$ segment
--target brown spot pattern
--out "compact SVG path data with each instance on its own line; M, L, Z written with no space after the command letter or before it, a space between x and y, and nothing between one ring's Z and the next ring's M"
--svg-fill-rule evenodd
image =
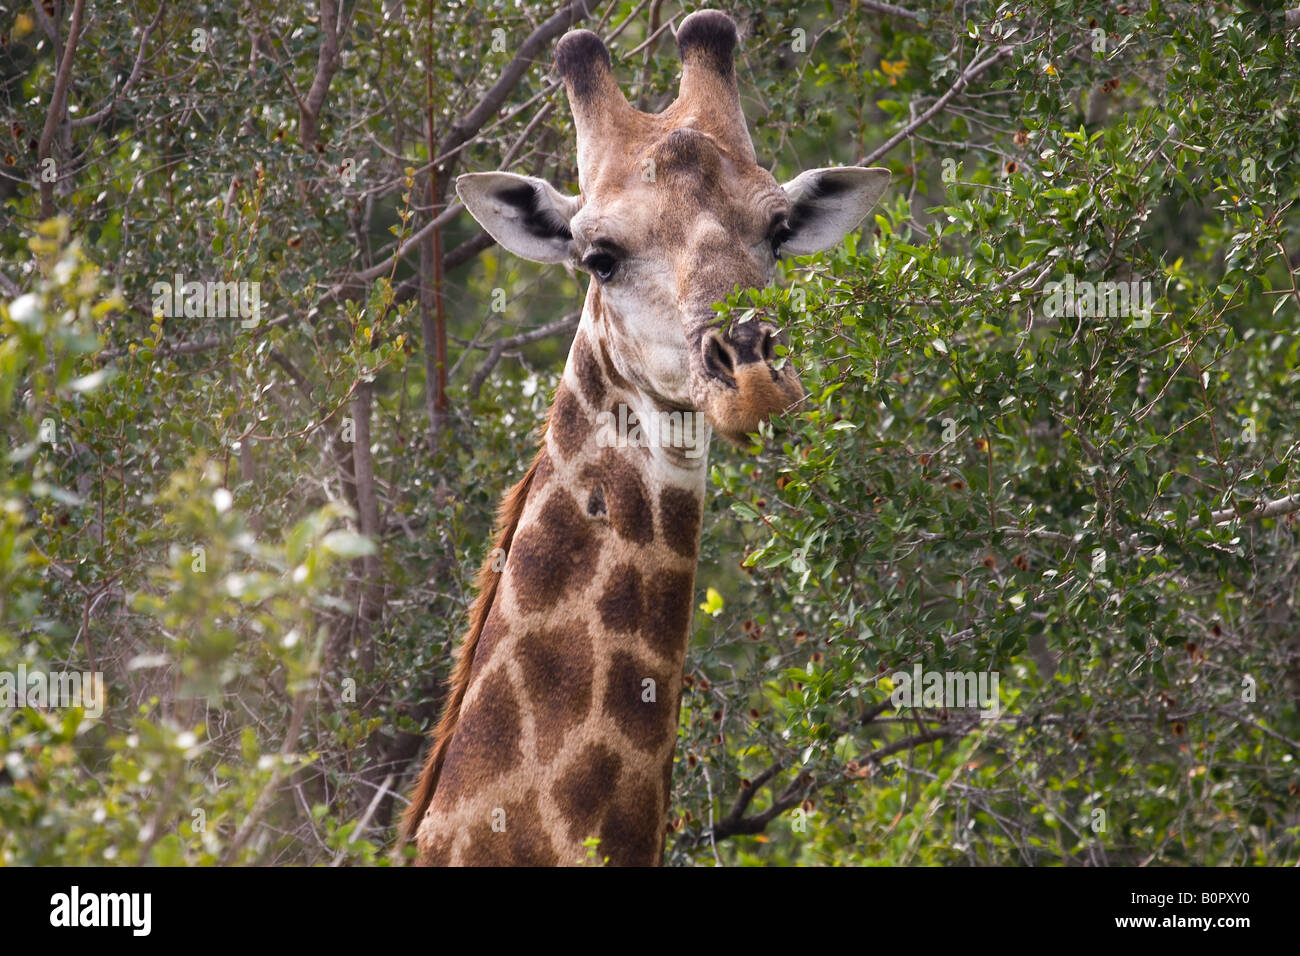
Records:
M681 556L695 558L698 554L698 543L702 520L700 502L694 493L686 489L668 486L661 495L659 502L660 524L666 543Z
M417 865L421 866L444 867L449 865L453 843L454 834L446 833L434 838L428 845L428 850L418 857Z
M629 563L621 563L611 570L602 595L597 602L597 610L605 627L616 632L633 633L640 627L644 618L644 602L642 577L637 569Z
M642 635L647 645L659 654L672 658L685 649L692 610L694 572L665 571L648 579L646 585L646 614Z
M560 749L565 734L584 720L592 706L593 658L592 641L585 628L579 625L568 632L529 632L519 641L517 657L523 674L528 699L532 703L538 741L538 756L543 763L549 763Z
M581 476L584 485L599 484L603 491L611 525L621 537L638 544L650 544L654 539L653 517L645 483L636 468L618 456L613 449L606 449L597 464L585 466Z
M609 857L610 864L620 866L654 866L660 861L660 835L662 824L662 814L656 786L651 781L643 779L623 791L618 802L609 809L599 835L601 841L597 853Z
M560 384L549 422L549 431L555 438L558 449L563 458L569 458L580 449L591 430L583 420L583 411L578 401L566 385Z
M486 819L470 826L468 844L461 861L468 866L554 866L561 862L546 833L539 812L536 790L529 790L520 801L506 803L501 809L505 811L505 830L492 830L492 815L495 808L483 808Z
M598 344L600 351L600 356L605 372L605 378L614 388L624 391L631 390L630 383L619 373L610 356L605 343L602 339Z
M499 669L485 676L468 710L461 715L447 754L434 798L434 806L451 807L464 796L479 792L523 759L520 744L521 724L519 707L506 675Z
M509 632L509 625L500 613L500 603L495 600L486 618L475 650L470 679L471 683L486 668L494 649L505 639Z
M530 492L535 493L544 487L554 473L554 467L544 444L539 453Z
M575 371L584 396L592 408L597 408L605 401L606 387L602 371L586 335L579 331L575 341L573 353Z
M552 795L559 810L566 820L569 838L578 841L597 834L600 815L613 791L622 762L617 753L600 743L592 743L580 752L553 786Z
M596 539L584 515L567 491L557 486L542 508L535 523L521 530L513 543L509 568L515 598L521 610L530 613L553 606L574 581L586 583L593 575L598 556Z
M670 677L663 669L645 663L627 651L617 651L611 656L602 711L629 739L635 747L647 753L654 753L671 740L674 730L670 716L672 689ZM652 702L642 701L642 681L647 678L655 680L656 699Z

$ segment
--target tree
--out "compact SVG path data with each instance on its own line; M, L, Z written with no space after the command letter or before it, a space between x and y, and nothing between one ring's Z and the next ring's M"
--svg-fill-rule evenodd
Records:
M742 93L757 148L778 175L832 162L890 166L896 187L863 234L834 253L787 263L778 286L729 301L784 324L810 398L746 453L717 448L676 772L670 863L1295 863L1299 664L1295 527L1297 226L1296 17L1243 4L831 2L820 5L743 3ZM8 136L0 195L4 525L0 526L0 662L46 674L65 667L105 674L103 716L29 706L0 721L0 859L9 862L387 862L394 808L437 710L499 494L524 471L576 321L579 282L502 254L455 203L458 171L511 168L577 191L571 122L549 65L555 39L574 24L601 32L632 102L655 110L676 86L670 31L686 10L659 2L320 4L309 13L266 3L104 5L77 0L14 16L0 58ZM978 699L898 706L917 665Z

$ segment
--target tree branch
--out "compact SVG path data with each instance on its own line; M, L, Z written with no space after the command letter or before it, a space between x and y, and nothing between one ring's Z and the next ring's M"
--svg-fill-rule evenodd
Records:
M1211 512L1211 525L1224 524L1236 519L1245 520L1265 519L1300 511L1300 494L1293 494L1271 501L1261 502L1248 510L1242 511L1232 508ZM1195 529L1203 526L1199 516L1189 518L1187 525L1188 529Z
M874 151L861 159L857 165L867 166L879 159L945 108L950 101L968 85L970 81L998 62L1010 55L1014 48L1011 44L1000 47L990 56L983 60L978 60L978 51L975 59L962 73L950 89L936 100L929 108Z
M768 768L754 780L748 789L742 789L731 812L713 827L712 838L716 841L735 835L750 835L762 832L768 824L829 781L830 777L819 781L809 774L801 773L776 797L768 809L748 817L743 815L758 788L772 779L780 770L782 765L779 761ZM952 724L940 728L923 730L919 733L899 740L878 749L860 760L864 764L868 763L879 764L883 759L896 753L947 738L963 735L967 732L967 726Z
M448 271L472 259L480 252L495 244L495 240L485 231L482 231L444 254L443 261L444 271Z
M597 0L572 0L574 1L546 20L526 38L516 54L506 66L498 79L468 113L454 123L439 145L438 155L445 156L469 140L499 109L530 65L535 55L553 39L589 15ZM444 171L444 179L451 172L449 168Z
M900 17L914 21L920 21L920 14L879 0L858 0L858 6L870 10L888 15Z
M210 337L205 339L182 342L172 345L160 345L153 353L155 357L194 354L198 354L209 351L231 341L223 337ZM252 337L259 337L268 330L288 324L294 318L288 314L284 314L261 324L249 331ZM107 349L94 354L93 361L99 364L115 360L129 354L131 348Z
M317 70L311 87L300 109L300 139L304 146L311 147L317 143L319 114L335 73L340 63L339 52L340 26L342 20L335 0L319 0L319 16L323 37L318 55Z
M445 163L439 178L444 183L449 181L454 162L454 154L469 142L495 114L513 90L537 53L554 38L589 15L598 0L574 0L570 4L546 20L527 37L501 75L471 110L453 123L438 147L436 162ZM418 229L381 261L338 282L321 299L326 301L346 294L357 286L370 282L391 271L395 262L416 249L427 236L456 217L463 208L457 200ZM447 253L443 261L446 269L459 265L492 244L493 240L483 234Z
M32 9L43 32L50 41L53 47L57 47L57 40L58 36L57 27L51 15L45 12L43 0L33 0Z
M166 10L165 0L160 5L157 13L151 23L145 28L131 72L122 87L114 91L105 105L93 113L86 116L71 119L69 124L71 128L80 128L98 123L112 112L120 98L125 97L140 76L149 39L161 22Z
M510 337L498 340L489 346L476 346L488 350L488 356L475 372L467 386L471 395L477 397L485 380L506 350L543 339L552 335L563 333L575 327L580 320L580 313L574 312L544 326Z
M253 806L235 833L222 856L221 864L227 867L236 861L243 847L270 806L273 797L283 777L284 759L276 762L270 778L257 797ZM286 758L295 752L308 701L308 693L304 690L295 695L289 723L280 752L282 758Z
M74 54L80 37L84 14L85 0L75 0L70 30L56 76L55 84L38 147L38 166L40 170L40 187L41 215L44 220L55 216L53 192L53 181L47 181L44 172L44 161L50 158L50 150L54 136L65 110Z
M381 545L378 523L378 510L371 443L372 382L363 381L358 384L352 403L355 430L352 451L357 497L359 532L370 539L375 549L353 563L359 572L356 630L359 646L359 664L367 673L374 670L373 626L381 616L382 593L381 570L378 550Z
M759 789L775 777L784 767L784 761L777 761L771 765L755 777L747 788L743 787L727 817L719 821L714 828L715 837L725 828L731 828L731 833L744 817L745 813Z

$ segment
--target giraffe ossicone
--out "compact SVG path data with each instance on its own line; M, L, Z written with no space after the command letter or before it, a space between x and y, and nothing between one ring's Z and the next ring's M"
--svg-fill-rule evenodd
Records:
M498 539L479 577L479 594L451 684L448 703L407 813L406 828L424 864L553 865L585 863L590 839L598 840L596 855L617 865L661 863L702 520L710 433L741 443L766 417L793 409L804 396L794 368L776 357L778 329L760 320L717 329L712 305L736 290L770 282L781 250L806 255L832 246L861 223L888 183L886 169L852 167L809 170L782 186L757 163L739 98L734 61L738 30L723 12L704 10L684 18L676 35L683 70L676 102L653 116L632 108L615 81L608 51L598 36L582 29L561 38L555 54L575 121L580 194L568 197L542 179L502 172L465 174L456 188L469 213L507 250L532 261L572 264L593 276L537 459L502 504Z

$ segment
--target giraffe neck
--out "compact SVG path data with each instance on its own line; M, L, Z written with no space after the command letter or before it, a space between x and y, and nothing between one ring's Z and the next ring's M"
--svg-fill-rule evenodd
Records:
M661 861L701 526L709 432L689 417L645 393L619 374L611 359L609 321L593 287L571 349L522 508L480 633L465 653L472 654L464 694L418 837L423 862L551 865L583 862L585 839L598 838L596 856L617 864L648 865Z

